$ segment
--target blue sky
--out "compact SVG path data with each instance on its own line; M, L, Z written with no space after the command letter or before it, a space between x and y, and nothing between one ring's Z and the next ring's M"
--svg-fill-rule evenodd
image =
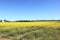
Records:
M56 20L60 19L60 0L0 0L0 19L4 20L2 19L13 20L46 20L50 19L51 20L55 19Z

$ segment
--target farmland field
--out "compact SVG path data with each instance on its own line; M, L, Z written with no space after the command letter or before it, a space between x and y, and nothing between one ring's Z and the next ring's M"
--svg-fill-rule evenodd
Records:
M49 22L46 21L44 22L0 22L0 40L60 40L60 22L54 21L47 21Z

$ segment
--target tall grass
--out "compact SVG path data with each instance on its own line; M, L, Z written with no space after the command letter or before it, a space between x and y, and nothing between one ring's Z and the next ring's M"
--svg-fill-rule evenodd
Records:
M60 22L0 22L0 38L8 38L12 40L60 40ZM11 37L13 37L11 38ZM12 39L13 38L13 39Z

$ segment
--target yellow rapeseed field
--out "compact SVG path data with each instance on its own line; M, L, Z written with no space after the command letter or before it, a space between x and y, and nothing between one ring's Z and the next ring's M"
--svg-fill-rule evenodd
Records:
M0 27L7 27L8 28L13 27L11 28L18 27L23 27L36 26L42 26L53 27L51 26L56 27L60 27L60 22L0 22Z

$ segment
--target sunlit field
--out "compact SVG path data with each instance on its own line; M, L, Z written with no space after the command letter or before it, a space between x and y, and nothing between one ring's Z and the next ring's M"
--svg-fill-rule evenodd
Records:
M60 40L60 22L54 21L49 21L51 22L47 21L49 22L46 21L44 22L0 22L0 40Z

